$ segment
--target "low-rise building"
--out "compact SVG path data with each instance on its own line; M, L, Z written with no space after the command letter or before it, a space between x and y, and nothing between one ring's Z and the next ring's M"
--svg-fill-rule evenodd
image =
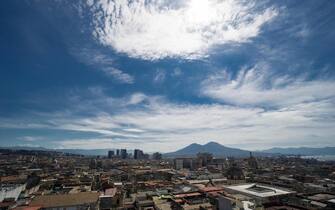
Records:
M95 209L97 208L97 204L99 197L99 193L97 192L80 192L82 193L70 194L48 195L44 195L35 197L29 205L29 206L33 207L34 206L39 206L44 210L49 210L60 209L64 210L83 209Z

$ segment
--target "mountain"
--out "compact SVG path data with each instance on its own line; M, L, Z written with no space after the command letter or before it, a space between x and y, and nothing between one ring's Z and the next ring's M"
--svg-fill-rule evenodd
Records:
M196 156L197 153L202 152L207 152L212 154L217 157L246 157L250 155L250 151L233 148L227 147L215 142L209 142L209 143L202 145L194 143L181 149L174 152L166 153L163 155L166 157L192 157Z
M50 149L49 149L42 147L37 147L21 146L11 146L9 147L0 147L0 149L16 150L22 150L37 151L54 151L56 150Z
M335 147L331 147L315 148L306 147L292 148L284 148L277 147L269 149L260 151L260 152L269 153L274 153L286 155L299 155L310 156L329 155L335 155Z
M56 149L56 151L67 153L80 155L91 156L107 156L108 151L114 149Z
M195 143L189 145L177 151L164 154L164 157L194 157L197 153L202 152L206 152L211 153L217 157L248 157L250 151L235 148L227 147L215 142L209 142L209 143L202 145ZM306 147L292 148L294 147L286 148L275 147L270 149L252 152L254 156L276 156L280 154L285 155L295 155L312 156L335 155L335 147L331 147L315 148ZM0 149L18 150L41 151L49 151L66 153L80 155L91 156L95 156L99 155L102 156L106 156L109 150L114 150L112 149L51 149L40 147L30 147L16 146L14 147L0 147ZM132 152L132 149L127 151Z

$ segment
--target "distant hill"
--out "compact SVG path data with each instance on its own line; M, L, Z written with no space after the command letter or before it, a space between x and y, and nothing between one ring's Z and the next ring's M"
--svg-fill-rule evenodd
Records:
M58 151L66 153L82 155L89 156L107 156L108 151L114 149L59 149L55 150Z
M317 148L303 147L295 148L289 147L291 148L284 148L277 147L269 149L260 151L258 152L270 153L274 153L286 155L298 155L311 156L330 155L335 155L335 147L329 147Z
M235 148L227 147L215 142L209 142L209 143L202 145L195 143L189 145L177 151L163 154L164 157L194 157L197 153L202 152L207 152L212 154L217 157L248 157L250 151ZM258 151L252 151L253 155L258 156L276 156L281 154L284 155L293 155L314 156L331 155L335 155L335 147L312 148L308 147L291 148L282 148L276 147L270 149ZM16 146L14 147L0 147L0 149L18 150L39 151L46 151L59 152L73 154L77 155L94 156L106 156L109 150L115 150L113 149L51 149L40 147L28 147ZM129 150L130 154L133 150Z
M15 146L13 147L1 147L2 149L17 150L39 151L47 151L60 152L65 153L78 155L93 156L98 156L96 155L102 156L106 156L109 150L114 150L112 149L50 149L42 147L27 147L19 146Z
M196 156L197 153L202 152L207 152L212 154L217 157L245 157L249 156L250 152L250 151L233 148L227 147L215 142L209 142L209 143L202 145L195 143L192 144L174 152L166 153L163 155L166 157L192 157Z

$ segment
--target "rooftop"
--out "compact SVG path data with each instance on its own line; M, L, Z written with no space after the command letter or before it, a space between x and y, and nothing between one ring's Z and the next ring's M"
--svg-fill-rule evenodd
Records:
M82 192L80 193L72 194L52 195L48 195L38 196L34 198L30 204L30 206L35 206L52 207L74 206L76 205L89 204L97 201L99 196L99 193L95 192Z
M108 188L110 189L106 189L104 194L110 196L114 197L117 191L117 189L115 188Z
M281 189L273 187L266 186L257 184L240 184L242 185L227 186L226 189L228 189L241 193L253 196L265 198L266 197L270 197L274 196L290 194L293 193L293 192L286 190Z

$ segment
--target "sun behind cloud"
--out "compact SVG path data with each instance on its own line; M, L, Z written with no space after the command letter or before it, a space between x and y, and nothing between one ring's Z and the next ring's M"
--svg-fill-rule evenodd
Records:
M272 20L278 13L277 9L272 7L261 9L254 7L254 2L236 1L228 0L224 1L212 0L187 0L177 5L173 4L169 1L151 1L137 0L129 2L124 0L114 1L108 1L97 0L94 5L92 2L88 3L91 9L94 28L93 34L100 43L106 46L111 47L118 52L127 54L128 56L133 57L150 60L160 59L168 57L178 57L186 59L190 59L206 57L213 46L234 43L243 43L248 41L259 34L262 26Z

